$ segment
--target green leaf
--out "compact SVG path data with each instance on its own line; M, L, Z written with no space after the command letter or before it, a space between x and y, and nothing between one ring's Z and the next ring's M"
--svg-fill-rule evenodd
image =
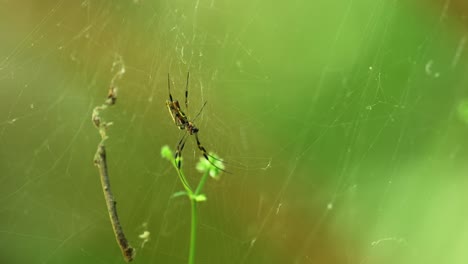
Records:
M170 199L174 198L187 195L188 197L188 193L185 191L180 191L173 193L170 198L172 198Z
M198 195L193 195L192 198L193 199L197 202L203 202L207 200L206 196L204 194L200 194Z
M169 146L166 145L161 148L161 153L162 157L170 161L173 161L173 155L172 151L169 147Z
M196 168L199 172L203 173L208 172L211 177L215 179L219 179L219 176L222 171L225 167L222 161L216 154L210 153L209 156L209 161L207 160L203 157L201 157L199 162L197 163Z

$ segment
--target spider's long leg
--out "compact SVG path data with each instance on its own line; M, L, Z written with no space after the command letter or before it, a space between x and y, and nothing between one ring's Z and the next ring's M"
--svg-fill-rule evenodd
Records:
M170 75L168 72L168 92L170 101L173 102L173 100L170 89Z
M180 170L181 166L181 161L180 156L181 158L182 151L185 145L188 133L186 131L183 136L180 140L176 148L176 150L174 158L175 161L178 169Z
M186 88L185 93L185 103L187 114L188 112L188 92L189 76L189 71L187 74Z
M192 122L196 121L196 120L200 115L202 112L202 111L206 105L207 103L207 101L205 101L205 102L197 114L193 119Z
M201 144L198 137L198 133L194 133L197 144L197 146L202 153L202 154L207 161L212 165L218 169L224 172L228 173L230 173L225 170L221 168L216 165L211 161L210 161L209 157L210 157L215 160L222 162L224 161L219 159L218 159L209 154L207 151Z

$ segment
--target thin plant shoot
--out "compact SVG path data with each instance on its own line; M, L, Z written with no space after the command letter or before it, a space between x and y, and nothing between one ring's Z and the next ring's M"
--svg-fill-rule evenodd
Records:
M190 242L188 264L195 264L196 239L197 235L197 222L198 218L197 213L197 203L206 201L207 197L203 193L203 189L209 177L211 177L216 180L220 178L220 174L224 171L224 165L221 159L217 155L210 153L207 160L203 155L196 165L196 169L203 174L195 189L192 188L186 178L183 172L179 167L181 156L175 156L171 149L167 146L163 146L161 150L161 155L173 165L184 188L184 191L174 193L172 197L187 196L189 199L191 206L191 223Z

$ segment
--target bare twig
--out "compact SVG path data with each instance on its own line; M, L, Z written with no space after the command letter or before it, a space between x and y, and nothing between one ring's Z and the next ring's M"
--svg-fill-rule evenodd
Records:
M117 88L115 85L115 81L121 78L125 72L125 68L122 60L119 56L113 66L113 67L117 66L121 67L112 79L107 98L103 105L95 107L92 116L92 120L97 129L98 129L101 136L101 142L99 143L97 151L94 158L94 163L99 169L100 177L106 203L110 219L117 242L123 254L125 260L128 262L132 261L134 256L135 250L129 244L126 238L118 217L116 205L116 202L112 193L110 183L107 165L106 150L104 143L107 138L106 132L107 128L113 123L108 123L102 120L99 114L101 110L105 110L106 108L115 104L117 97Z
M132 261L134 256L134 250L129 244L126 238L118 217L116 205L116 202L112 193L111 190L107 167L105 146L103 144L99 144L97 153L98 157L95 160L95 164L99 167L101 182L107 206L108 211L113 229L117 241L122 251L124 257L127 262Z

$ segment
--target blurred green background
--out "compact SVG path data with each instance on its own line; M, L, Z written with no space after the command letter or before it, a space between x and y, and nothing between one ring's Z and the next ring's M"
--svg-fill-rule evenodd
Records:
M137 253L134 263L186 263L189 239L190 207L186 199L169 197L182 188L171 165L160 157L160 148L166 144L174 148L182 135L173 123L166 108L168 72L174 81L173 96L183 102L186 73L191 72L188 115L194 117L204 102L209 102L196 122L202 144L225 159L228 172L218 181L209 181L205 189L208 201L200 205L197 263L468 263L467 171L468 167L468 84L467 25L468 5L463 1L381 1L359 0L335 1L143 1L14 1L2 0L0 8L0 263L124 263L111 230L97 170L92 161L100 136L91 121L92 108L104 102L113 74L112 65L120 55L125 63L126 73L118 83L119 91L117 104L101 115L115 124L109 129L108 151L109 171L122 225ZM193 183L201 176L194 168L200 154L191 137L184 152L184 169ZM145 230L150 232L150 240L145 243L139 237Z

